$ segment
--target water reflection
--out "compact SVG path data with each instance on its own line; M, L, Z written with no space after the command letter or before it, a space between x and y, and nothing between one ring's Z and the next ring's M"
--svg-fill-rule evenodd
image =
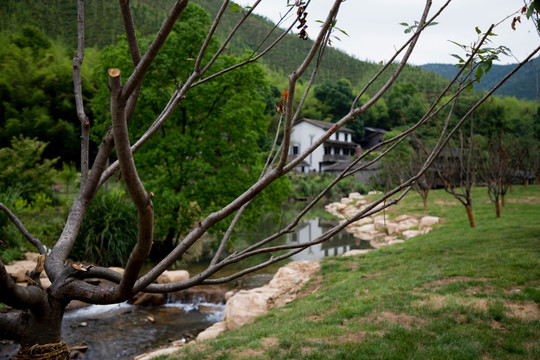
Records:
M307 249L291 257L292 260L306 260L319 259L324 257L341 255L350 250L361 249L372 249L370 242L356 238L351 234L345 231L342 231L328 240L320 244L314 245ZM287 244L297 244L304 243L315 240L325 232L331 229L336 224L324 220L320 218L312 218L301 223L295 232L288 235L287 240Z

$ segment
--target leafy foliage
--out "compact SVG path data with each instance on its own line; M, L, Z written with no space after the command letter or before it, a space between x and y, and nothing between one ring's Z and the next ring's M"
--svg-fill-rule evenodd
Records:
M54 170L53 166L57 160L41 159L47 144L34 139L20 137L12 139L11 146L0 149L0 189L4 189L13 188L18 190L23 198L27 200L35 199L41 193L50 193L50 187L53 183Z
M21 136L36 138L50 143L44 153L44 157L51 158L60 156L63 161L78 161L77 152L79 146L76 131L79 122L76 115L74 104L72 86L71 61L64 48L51 42L37 29L30 27L24 27L20 33L0 33L0 46L3 50L0 54L0 147L8 146L13 136ZM84 94L88 94L88 86Z
M78 235L72 255L77 260L83 260L108 266L116 265L123 266L137 239L137 216L135 207L129 200L122 189L115 189L111 191L99 191L88 210Z
M266 97L269 90L261 67L254 65L244 67L223 76L220 82L205 83L196 87L147 146L135 155L138 168L148 187L155 194L154 205L157 213L155 234L157 240L164 240L170 245L204 216L232 201L254 181L262 169L263 152L259 144L265 144L266 130L269 124L266 120ZM198 6L190 4L183 15L189 20L177 24L145 80L145 91L138 105L141 110L131 121L130 126L135 140L166 104L163 95L173 93L177 83L185 80L203 41L210 22L207 13ZM100 74L105 74L105 68L113 66L121 68L123 73L128 74L132 71L126 43L121 41L117 46L104 49L101 58L101 66L95 69ZM267 192L268 196L254 202L250 207L245 225L253 222L264 207L277 208L287 193L286 183L281 182ZM95 131L100 134L109 123L109 114L103 112L108 101L108 89L104 85L98 92L93 105L96 121ZM222 56L210 71L215 72L235 64L241 60L231 56ZM151 39L141 39L141 45L146 46ZM218 43L212 42L209 49L215 49ZM223 223L218 230L224 230L227 225Z
M302 198L302 197L313 198L320 193L334 180L333 176L322 174L290 174L291 182L291 192L295 197ZM357 192L364 194L368 192L369 188L367 185L357 182L353 176L344 179L334 186L326 195L330 201L337 201L353 192Z

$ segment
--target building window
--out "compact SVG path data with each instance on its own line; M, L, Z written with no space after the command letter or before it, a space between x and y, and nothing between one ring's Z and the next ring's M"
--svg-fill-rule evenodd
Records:
M335 134L335 139L338 140L339 140L339 134L337 131Z
M295 145L292 148L292 155L298 155L299 153L299 146Z
M345 141L348 141L348 134L343 135L345 136Z
M324 154L326 155L330 155L331 153L331 148L327 146L325 146L324 149Z

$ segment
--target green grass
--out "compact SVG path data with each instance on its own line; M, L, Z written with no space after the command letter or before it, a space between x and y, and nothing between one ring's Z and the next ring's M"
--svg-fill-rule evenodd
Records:
M308 284L301 297L289 305L275 309L257 319L255 323L224 334L213 340L185 346L176 357L166 356L158 359L428 359L540 359L540 186L530 186L526 189L519 186L509 195L500 219L495 218L494 205L489 202L484 188L474 189L474 208L478 226L474 229L469 228L465 209L444 191L433 191L430 195L428 210L424 210L418 195L410 194L395 208L388 211L390 217L406 212L439 216L445 220L434 232L355 257L324 259L320 274Z

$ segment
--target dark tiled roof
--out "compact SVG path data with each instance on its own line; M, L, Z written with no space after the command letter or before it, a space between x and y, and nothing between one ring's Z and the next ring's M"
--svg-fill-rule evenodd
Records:
M303 118L298 121L297 121L295 125L303 121L305 121L311 124L324 129L327 130L331 128L331 127L335 125L334 123L318 120L310 119L306 118ZM338 130L344 132L353 133L354 131L353 130L343 127Z
M369 132L378 133L382 133L384 134L388 132L389 131L384 129L372 127L364 127L365 130Z

